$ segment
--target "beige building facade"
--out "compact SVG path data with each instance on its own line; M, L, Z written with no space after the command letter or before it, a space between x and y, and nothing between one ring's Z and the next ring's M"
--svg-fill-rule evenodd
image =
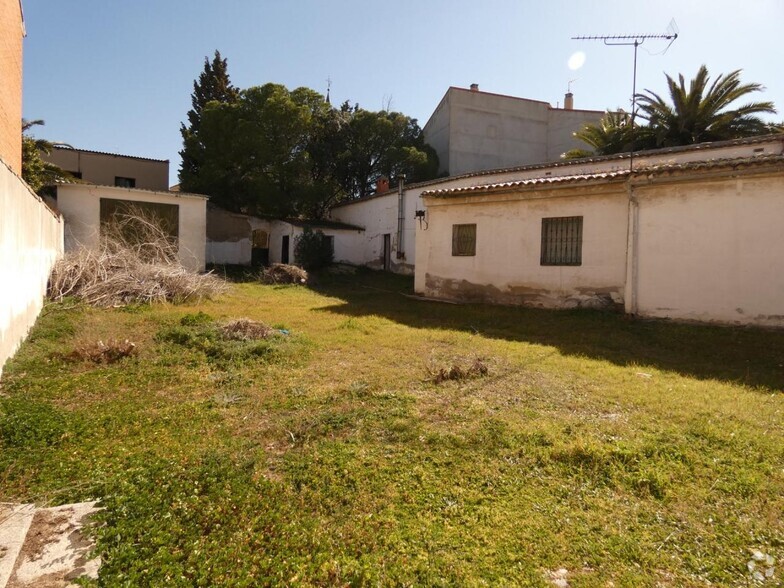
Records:
M636 157L633 172L626 157L606 158L527 170L519 179L454 188L433 186L421 193L427 212L427 226L417 230L415 291L429 297L466 301L529 305L552 308L616 307L634 315L737 324L784 327L784 241L778 238L777 228L784 219L784 137L779 136L649 152Z
M470 89L450 87L423 128L425 141L435 149L439 157L439 172L451 176L480 171L557 161L563 153L573 148L583 148L583 144L572 135L586 123L597 123L605 112L573 109L573 95L568 93L564 108L554 108L549 103L480 91L475 83Z
M169 161L71 148L56 145L50 154L42 154L43 159L58 166L84 182L101 185L160 191L168 191Z

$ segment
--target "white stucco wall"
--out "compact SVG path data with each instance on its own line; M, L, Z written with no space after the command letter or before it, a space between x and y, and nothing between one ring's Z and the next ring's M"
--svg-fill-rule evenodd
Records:
M344 204L332 209L331 219L365 227L364 233L347 238L348 244L345 260L350 263L378 268L382 267L383 235L388 232L392 237L392 270L401 273L413 273L414 269L420 224L414 217L414 210L426 209L421 197L422 191L477 186L535 178L567 176L629 169L629 157L622 156L601 161L577 161L502 170L494 172L445 178L435 181L410 185L405 188L404 206L405 210L403 248L405 256L399 263L396 257L397 247L397 191L393 190L384 194ZM784 153L784 140L777 138L742 144L727 143L698 146L682 149L635 154L635 167L665 164L679 164L707 160L774 155ZM426 226L430 212L421 225Z
M158 192L109 186L100 186L83 184L58 185L57 205L65 220L65 250L68 251L81 246L94 247L98 245L100 234L100 198L106 198L140 202L148 202L178 205L179 209L179 249L180 261L183 266L193 271L203 271L205 267L206 223L206 197L178 192Z
M626 269L625 265L627 208L627 199L622 184L616 182L587 190L570 188L532 190L467 198L453 197L447 199L427 198L429 227L418 232L415 284L415 291L430 297L511 304L527 304L546 307L604 306L622 303ZM583 216L582 266L540 266L542 218ZM452 225L476 223L476 256L452 256Z
M0 244L0 267L2 271L4 287L0 291L0 373L5 362L16 350L34 323L43 305L48 278L53 264L63 251L63 220L42 202L16 174L0 160Z
M640 207L638 211L636 285L636 312L644 316L784 327L784 240L781 235L784 218L784 168L777 174L732 176L715 180L691 181L685 179L634 188Z

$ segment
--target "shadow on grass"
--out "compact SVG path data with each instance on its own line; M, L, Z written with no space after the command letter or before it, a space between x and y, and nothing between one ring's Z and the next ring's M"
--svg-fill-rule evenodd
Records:
M379 272L359 272L351 276L323 276L314 290L346 302L319 309L320 311L356 317L378 315L411 327L472 332L487 337L553 346L562 353L609 361L617 365L638 364L702 379L714 379L784 392L784 331L744 327L684 324L661 320L631 319L620 313L586 310L554 310L474 304L458 305L416 300L403 296L413 292L413 279Z
M236 283L250 283L259 281L259 275L261 271L262 267L228 264L207 264L206 270L213 273L229 282Z

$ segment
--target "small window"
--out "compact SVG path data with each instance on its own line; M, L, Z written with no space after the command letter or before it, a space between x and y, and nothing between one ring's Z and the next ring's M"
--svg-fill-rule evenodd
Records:
M120 187L131 188L135 188L135 178L122 177L116 176L115 179L115 186Z
M333 255L335 251L334 246L334 236L330 235L325 235L324 238L325 242L329 248L329 249Z
M578 215L573 217L542 218L541 265L558 266L581 266L583 217Z
M458 224L453 226L452 241L452 256L475 256L476 248L476 224Z

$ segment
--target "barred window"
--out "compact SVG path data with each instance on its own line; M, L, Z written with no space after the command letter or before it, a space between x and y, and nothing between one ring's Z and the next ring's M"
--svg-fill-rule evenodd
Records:
M453 225L452 240L452 256L475 256L476 248L476 224L457 224Z
M542 218L541 251L540 265L561 266L581 266L583 217L579 216L569 217Z

